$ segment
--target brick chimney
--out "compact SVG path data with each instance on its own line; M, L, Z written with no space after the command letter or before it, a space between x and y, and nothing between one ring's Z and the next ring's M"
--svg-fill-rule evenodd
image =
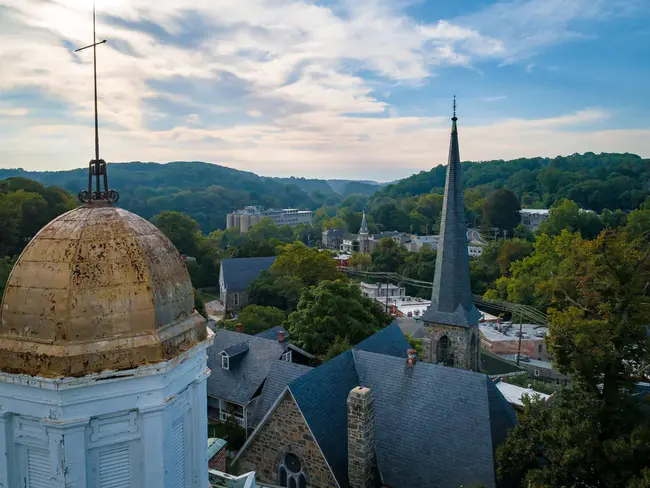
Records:
M347 401L348 425L348 475L350 488L370 488L375 486L376 459L375 454L374 425L373 397L370 389L361 386L351 389Z
M278 342L284 342L285 338L285 334L284 331L280 330L278 333Z
M244 330L243 324L239 323L236 326L236 331L243 334Z

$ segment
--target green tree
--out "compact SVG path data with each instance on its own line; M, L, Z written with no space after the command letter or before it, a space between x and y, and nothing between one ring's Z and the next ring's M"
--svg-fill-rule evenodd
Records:
M197 221L186 215L180 212L174 211L164 211L152 218L153 223L160 229L181 253L196 257L199 251L201 236L200 227Z
M327 350L324 356L324 360L329 360L347 351L352 348L352 346L347 338L348 337L336 337L334 342Z
M512 263L530 255L533 251L533 246L531 242L522 239L514 238L505 241L501 247L497 260L501 275L506 276L510 276L510 267Z
M399 269L399 273L409 278L428 282L432 282L435 271L437 252L424 246L419 252L412 252L407 254L403 264ZM410 285L406 285L407 294L411 296L418 296L424 298L430 297L431 291L429 288L415 287Z
M239 322L243 325L245 333L253 335L260 333L271 328L282 324L286 318L285 314L281 309L268 306L262 306L253 304L245 307L238 315Z
M489 225L505 230L511 233L520 222L520 217L519 212L520 208L519 203L515 195L510 191L506 189L500 189L491 194L488 198L483 211L483 216Z
M371 270L377 272L381 271L386 272L397 272L404 263L409 252L400 244L389 238L382 238L372 253L372 263Z
M354 252L349 261L350 266L356 269L364 270L368 270L372 263L372 259L370 254L366 253Z
M205 317L207 316L205 308L205 300L201 292L196 289L194 289L194 306L198 313Z
M580 232L582 236L589 239L594 237L599 234L603 226L598 215L593 212L580 209L576 202L569 200L565 200L550 209L549 218L541 223L539 227L539 232L554 235L559 235L565 229L571 232Z
M324 281L315 287L304 289L296 310L289 315L288 320L289 332L298 345L310 352L317 355L324 355L338 337L345 337L352 344L357 344L391 322L391 318L384 314L380 306L373 300L363 296L356 284L341 280L335 281Z
M287 244L280 249L280 254L271 267L271 272L276 275L288 276L289 275L297 277L305 286L314 286L324 280L334 280L341 277L331 253L311 248L300 242L291 244Z
M297 305L303 288L303 283L298 277L290 275L284 275L267 271L263 271L258 278L249 285L249 302L268 307L274 307L289 312L293 311Z
M16 257L4 256L6 257L0 257L0 300L3 295L5 286L11 272L16 261Z
M535 402L527 402L518 425L498 450L498 473L503 480L516 480L520 486L605 486L615 488L643 485L650 457L650 413L633 394L633 383L650 361L650 345L645 326L650 308L650 297L646 292L650 276L650 250L644 237L631 238L624 232L605 231L592 241L575 238L573 244L560 254L560 259L546 285L555 298L554 307L549 317L550 335L548 340L556 368L573 379L573 388L560 390L551 404L545 407Z

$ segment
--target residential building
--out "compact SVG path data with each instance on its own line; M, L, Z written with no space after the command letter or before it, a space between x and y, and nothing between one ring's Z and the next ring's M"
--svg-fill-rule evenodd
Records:
M437 235L422 236L412 235L410 241L406 243L407 249L412 252L420 252L422 248L426 248L437 251L438 250L439 236ZM480 245L472 244L468 244L468 256L472 257L476 257L481 255L483 251L483 247Z
M399 297L389 297L387 304L388 304L388 309L390 314L395 317L412 317L417 318L421 317L426 310L431 305L431 301L417 297L405 296Z
M219 278L219 294L220 300L224 306L224 312L235 312L244 307L248 304L248 293L247 289L252 282L257 279L262 271L268 270L275 261L276 257L270 257L236 258L226 259L222 259L221 264Z
M544 381L558 385L566 386L570 386L570 378L554 369L553 364L549 361L542 361L530 358L527 354L520 355L519 367L523 369L532 377L539 380ZM502 355L501 357L515 364L517 360L517 354L510 354L508 355Z
M350 260L352 256L349 254L338 254L333 258L338 269L339 268L348 268L349 266Z
M288 209L264 209L258 206L248 206L243 209L237 210L227 215L226 229L237 228L240 232L245 233L254 225L264 218L269 218L278 226L288 225L294 227L299 224L312 224L312 211L308 210Z
M516 421L514 411L489 378L482 374L420 362L396 325L391 325L355 347L292 381L287 385L234 459L243 471L255 470L261 482L287 487L306 488L346 487L365 488L379 486L432 488L457 488L461 486L482 486L495 488L495 451Z
M521 224L528 228L530 230L534 232L538 230L540 224L544 221L548 219L550 215L550 209L521 209L520 214Z
M521 341L520 338L520 324L514 324L508 321L502 322L497 319L497 321L489 322L480 322L479 327L481 335L481 346L485 349L495 354L501 355L514 354L520 353L539 360L548 360L549 356L547 347L544 339L549 333L548 327L532 324L521 324Z
M0 486L10 488L78 488L112 486L127 488L155 488L167 486L204 486L208 484L206 400L207 348L213 339L204 319L195 311L192 285L185 263L171 242L151 222L115 206L104 197L87 203L52 220L27 244L8 279L0 311Z
M384 300L388 297L404 297L406 292L405 288L388 283L369 283L361 282L359 285L362 295L371 298Z
M478 327L481 315L474 305L470 285L467 231L465 223L462 176L457 127L457 119L454 108L452 121L450 147L435 271L432 288L431 305L423 314L424 334L422 341L423 360L476 371L480 369L479 354L480 333Z
M216 329L214 336L214 342L208 350L208 366L212 373L207 383L208 413L210 418L224 422L231 420L246 429L253 427L266 412L275 398L288 383L311 369L308 365L315 357L290 343L288 331L279 326L254 336L224 329Z
M345 233L343 229L327 229L322 232L321 237L321 244L323 248L328 249L335 250L339 250L341 247Z
M519 411L523 410L524 402L523 404L524 397L536 398L546 402L551 396L551 395L539 392L537 392L531 388L525 388L505 382L500 378L494 383L499 391L515 410Z
M342 241L340 248L341 252L350 253L355 252L372 253L379 243L380 239L389 238L401 245L405 245L411 240L411 236L407 233L395 231L386 231L375 234L370 234L368 228L366 215L364 211L362 218L362 222L358 234L343 234Z

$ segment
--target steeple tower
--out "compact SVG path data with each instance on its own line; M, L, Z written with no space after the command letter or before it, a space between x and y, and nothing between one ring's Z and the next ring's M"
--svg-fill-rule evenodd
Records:
M370 239L365 211L364 210L361 224L357 238L359 243L359 252L366 253L370 253L371 251Z
M469 273L469 263L465 221L462 176L458 137L456 110L456 101L454 96L454 101L449 154L436 265L433 283L431 305L422 316L427 334L433 341L432 357L434 361L469 369L478 369L478 344L471 345L472 340L478 341L477 325L481 315L473 304ZM443 347L438 347L441 340Z
M366 234L370 233L368 231L367 221L365 212L364 210L361 225L359 230L359 234Z

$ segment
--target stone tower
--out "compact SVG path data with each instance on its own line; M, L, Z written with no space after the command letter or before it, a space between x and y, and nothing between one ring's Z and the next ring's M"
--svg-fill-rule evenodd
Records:
M470 284L468 251L464 213L462 174L458 140L457 121L454 98L454 111L452 121L450 146L435 272L434 276L431 305L424 313L422 317L424 324L423 357L425 361L478 371L479 367L479 347L480 339L478 324L481 315L473 304Z
M359 247L359 252L366 253L371 253L370 244L370 239L365 211L364 210L361 224L358 235Z

